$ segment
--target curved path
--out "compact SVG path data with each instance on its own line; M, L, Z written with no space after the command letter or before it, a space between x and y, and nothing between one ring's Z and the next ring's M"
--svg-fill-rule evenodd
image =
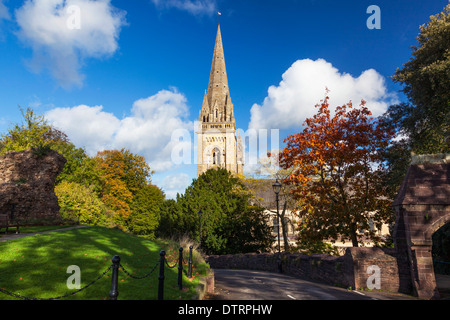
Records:
M89 227L90 226L82 225L81 226L77 226L69 227L58 229L48 230L39 232L29 233L21 233L15 234L17 233L6 234L2 234L0 237L0 242L3 242L29 236L33 236L37 234L41 234L45 233L63 231L67 230L74 229Z
M398 294L374 292L363 292L345 289L317 283L304 280L282 274L251 270L241 270L215 269L215 295L210 297L211 300L392 300L415 299L414 297Z

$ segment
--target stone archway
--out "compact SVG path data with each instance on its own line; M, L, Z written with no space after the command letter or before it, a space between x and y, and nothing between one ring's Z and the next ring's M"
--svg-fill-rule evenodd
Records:
M432 235L433 243L432 247L433 265L435 275L436 279L436 284L438 288L439 294L441 299L450 299L450 222L447 222Z
M397 214L396 226L394 232L394 237L397 253L399 258L403 257L404 266L409 270L410 285L413 291L418 297L428 299L440 297L436 285L432 256L432 235L441 227L450 221L450 155L414 156L413 161L400 188L399 193L393 204Z

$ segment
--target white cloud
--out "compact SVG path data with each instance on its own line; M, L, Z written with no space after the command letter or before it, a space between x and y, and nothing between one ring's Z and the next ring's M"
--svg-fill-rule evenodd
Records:
M81 87L85 76L80 72L85 58L99 58L110 57L118 48L118 40L121 27L126 24L125 19L125 12L113 7L109 0L27 0L15 13L19 27L18 36L24 43L33 48L33 57L29 64L33 71L39 72L43 69L48 69L53 77L57 80L60 86L67 88L74 86Z
M172 199L176 198L177 193L183 194L185 190L192 182L192 178L188 174L182 173L167 175L159 185L165 193L167 198Z
M315 60L305 59L296 61L282 76L282 80L278 86L271 86L268 90L268 95L264 100L262 105L254 104L251 109L251 119L249 125L249 129L274 128L281 129L300 128L306 118L314 115L317 111L315 107L324 97L326 88L329 89L330 107L346 104L351 100L355 106L360 104L362 98L367 102L367 106L372 112L373 116L382 115L389 105L398 102L395 93L388 93L384 77L373 69L366 70L358 78L346 73L342 73L328 62L322 59Z
M145 154L150 163L153 164L152 169L159 171L166 171L173 167L174 164L171 158L171 154L174 147L177 142L171 140L173 131L180 129L193 130L193 123L187 120L188 113L188 109L185 96L175 91L162 90L157 94L148 98L139 100L134 103L132 110L132 116L126 118L121 121L121 125L117 131L114 143L118 146L127 146L133 151L140 154Z
M118 129L121 125L121 121L115 117L112 113L104 112L102 106L96 106L92 107L85 105L81 105L71 108L56 108L49 111L45 115L48 120L68 135L70 140L77 146L83 146L90 155L95 155L97 151L113 148L115 135Z
M97 151L108 149L118 149L125 148L134 153L144 156L149 163L152 170L161 172L173 169L175 165L171 158L172 150L176 144L172 139L172 132L179 129L193 131L193 123L187 120L188 112L185 96L174 89L173 91L163 90L150 97L136 101L132 106L131 115L119 120L114 114L103 111L102 105L93 107L82 105L69 108L56 108L49 111L44 115L55 126L67 134L69 138L76 146L84 147L90 155L95 155Z
M174 8L186 11L194 15L204 15L202 14L211 15L217 12L217 0L152 0L156 7L161 9L164 8Z

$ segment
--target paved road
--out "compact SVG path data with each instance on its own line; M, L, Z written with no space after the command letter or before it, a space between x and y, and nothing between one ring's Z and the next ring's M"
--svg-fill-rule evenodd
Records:
M215 269L215 295L209 298L213 300L393 300L414 299L413 297L397 294L391 294L375 292L362 292L349 290L303 280L282 274L265 272L252 270L227 270Z

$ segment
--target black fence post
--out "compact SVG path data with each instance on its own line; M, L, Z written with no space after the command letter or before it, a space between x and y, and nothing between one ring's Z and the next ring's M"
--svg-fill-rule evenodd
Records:
M117 300L118 294L119 296L118 287L118 274L120 262L120 257L116 255L112 259L113 264L112 269L111 289L109 293L110 300Z
M183 265L183 249L181 246L179 249L179 253L178 270L178 286L181 291L183 287L182 285L182 281Z
M189 248L190 249L188 265L188 277L191 278L192 278L192 266L193 260L192 262L193 247L191 244Z
M164 270L165 254L166 254L164 250L163 249L160 253L160 273L158 279L159 279L158 292L158 300L164 300L163 296L164 294Z

